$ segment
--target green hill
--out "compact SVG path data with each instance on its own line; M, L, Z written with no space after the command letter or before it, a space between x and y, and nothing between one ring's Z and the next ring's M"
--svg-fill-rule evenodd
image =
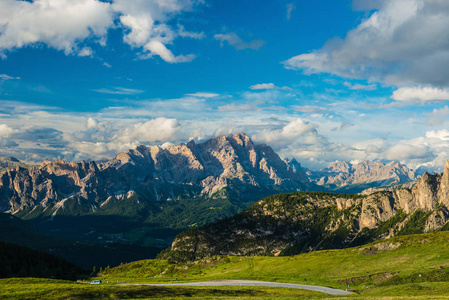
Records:
M449 253L447 249L449 242L449 232L436 232L426 234L401 236L353 248L317 251L288 257L253 257L219 256L202 259L194 262L174 264L164 260L145 260L119 266L103 272L101 278L116 282L159 282L240 279L286 282L326 286L343 289L349 284L351 289L362 296L397 295L420 295L441 294L449 289Z

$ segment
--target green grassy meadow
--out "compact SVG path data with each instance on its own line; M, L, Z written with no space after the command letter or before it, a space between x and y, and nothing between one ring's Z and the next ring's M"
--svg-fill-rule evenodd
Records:
M173 282L234 279L243 279L284 282L315 285L345 289L349 283L350 289L362 297L399 296L403 295L414 296L426 296L430 294L437 296L449 296L449 232L436 232L427 234L402 236L358 247L339 250L329 250L312 252L294 256L284 257L214 257L200 260L192 263L176 264L161 260L145 260L119 266L102 273L99 278L113 282Z
M150 260L138 261L102 271L94 279L101 279L104 283L100 285L81 284L67 281L32 279L0 279L0 299L9 298L28 299L117 299L174 298L194 298L227 299L239 297L243 298L292 299L325 299L329 298L358 299L449 299L449 232L436 232L426 234L403 236L381 241L358 247L339 250L317 251L289 257L213 257L189 263L177 264L162 260ZM123 284L222 280L233 280L240 279L285 282L323 286L344 289L349 285L355 295L349 296L332 296L320 293L282 288L240 287L154 287Z

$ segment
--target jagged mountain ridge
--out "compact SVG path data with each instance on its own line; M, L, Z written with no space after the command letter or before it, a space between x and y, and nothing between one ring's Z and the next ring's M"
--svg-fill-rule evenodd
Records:
M215 255L290 255L313 250L339 248L359 245L372 241L404 234L418 233L449 229L449 162L447 160L443 175L432 175L425 173L412 189L399 189L395 191L384 191L365 196L318 193L297 193L276 195L259 201L239 215L202 227L184 232L176 237L170 248L160 256L177 262L194 260Z
M27 168L32 167L29 165L24 163L13 157L0 157L0 172L5 170L8 169L20 167Z
M357 163L353 163L342 161L337 161L330 164L325 168L318 171L308 171L309 179L318 185L325 187L328 190L350 193L359 192L365 189L374 188L395 184L408 182L417 180L419 177L417 173L401 163L395 161L385 164L379 161L362 161Z
M109 199L137 194L142 198L153 200L171 200L192 197L203 194L213 194L224 188L238 188L244 190L251 186L263 189L270 189L274 187L282 191L302 190L311 185L303 172L291 172L271 147L264 145L255 145L245 134L238 134L227 137L222 136L197 144L193 141L188 143L164 148L157 146L150 147L142 146L117 155L114 159L98 166L95 162L65 162L61 160L45 161L42 166L29 169L19 168L6 170L0 177L0 210L15 213L41 205L45 207L51 204L62 206L67 199L74 198L85 200L91 204L93 210Z

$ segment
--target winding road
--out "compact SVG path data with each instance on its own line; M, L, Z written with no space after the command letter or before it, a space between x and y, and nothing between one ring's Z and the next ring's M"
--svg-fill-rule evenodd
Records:
M343 290L336 289L325 287L309 285L294 284L288 283L268 282L262 281L240 280L221 280L219 281L190 282L188 283L159 283L137 284L133 285L154 286L251 286L272 287L276 287L291 288L307 290L326 293L333 295L350 295L354 293Z

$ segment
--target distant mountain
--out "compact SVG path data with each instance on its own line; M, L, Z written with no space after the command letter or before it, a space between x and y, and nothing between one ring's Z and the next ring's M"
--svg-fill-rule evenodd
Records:
M28 168L32 166L27 164L26 164L13 157L0 157L0 172L4 171L5 170L19 167L26 168Z
M245 133L228 136L220 136L198 144L193 142L162 148L158 146L149 147L141 146L118 155L106 163L84 162L46 161L40 166L27 169L20 167L0 173L0 211L9 212L30 221L39 228L56 235L93 242L119 242L143 245L165 245L181 230L205 224L235 214L261 198L281 192L297 191L315 188L302 171L294 171L267 145L255 145Z
M368 242L393 236L442 230L449 230L449 161L447 161L443 175L432 175L425 173L412 189L398 189L394 191L384 191L364 196L308 192L275 195L257 202L242 213L228 219L182 233L176 237L170 249L163 252L160 256L176 262L183 261L190 261L214 255L290 255L313 250L341 248L363 244ZM350 170L350 166L343 164L335 165L335 171Z
M363 161L358 163L352 164L348 162L340 161L336 161L320 171L309 171L308 173L310 180L318 185L323 187L327 190L332 191L348 193L358 193L369 188L374 188L418 180L419 176L415 172L406 166L394 161L387 164L377 161Z

